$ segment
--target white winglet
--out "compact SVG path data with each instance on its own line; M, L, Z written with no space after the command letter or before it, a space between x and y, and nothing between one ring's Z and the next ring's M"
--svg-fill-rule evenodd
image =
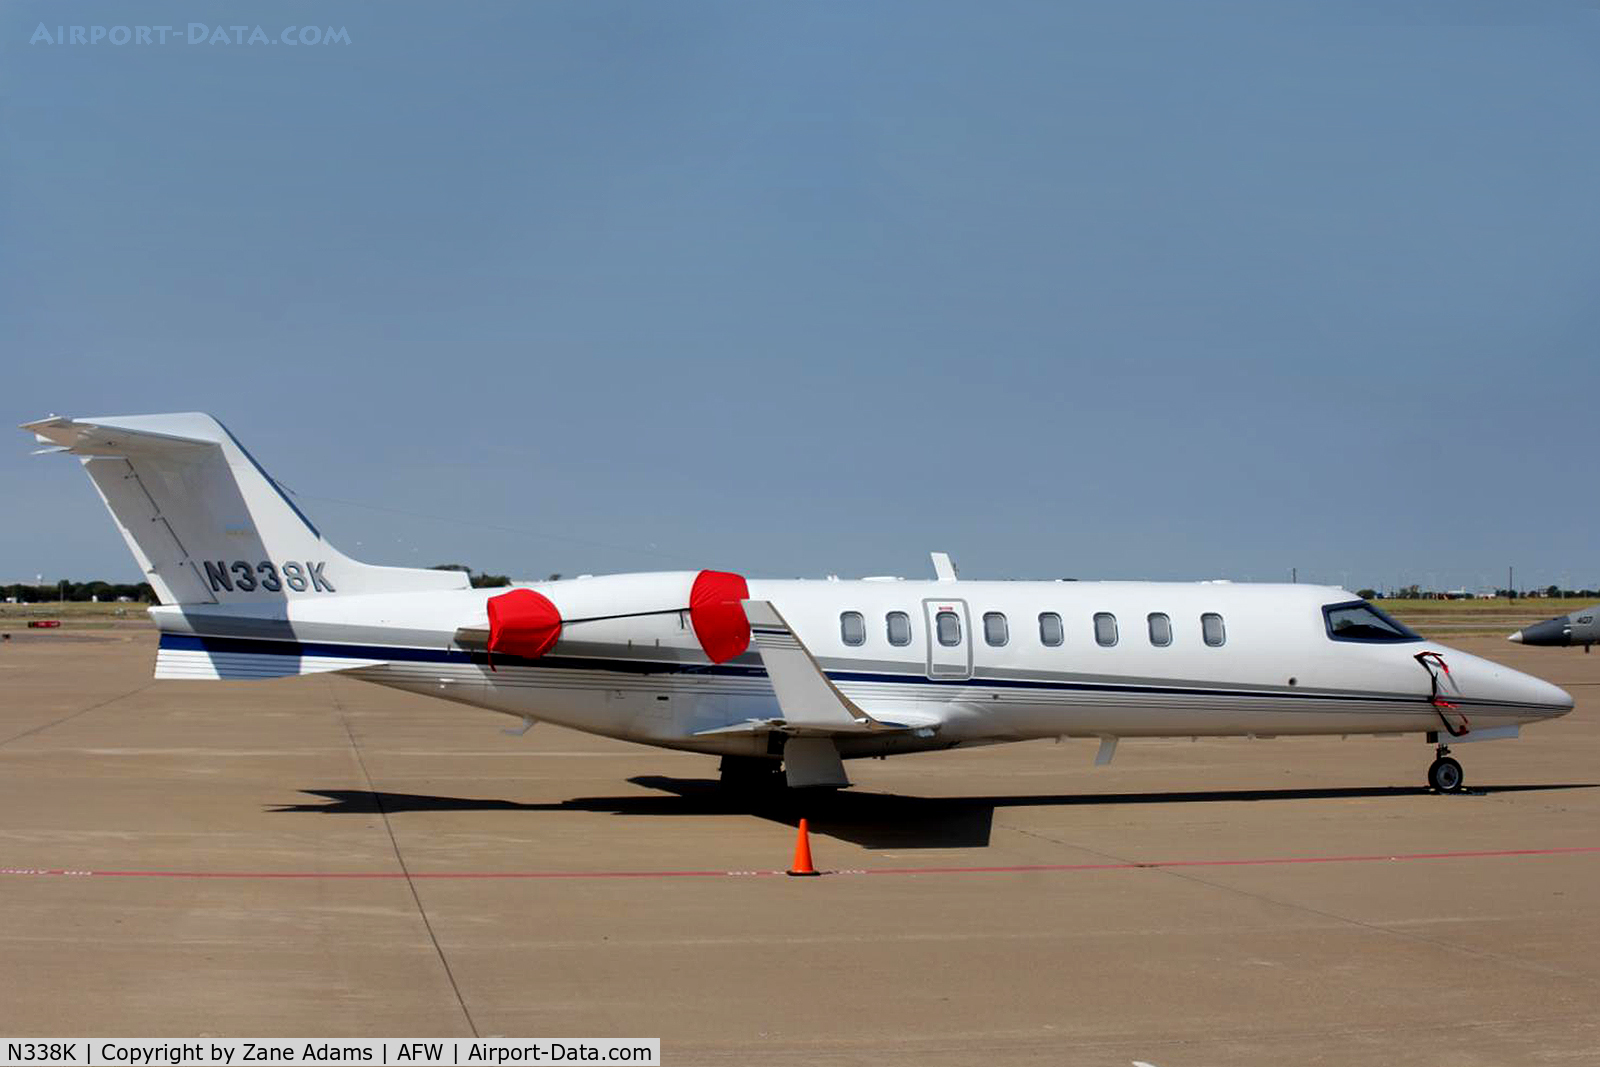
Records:
M752 640L762 659L787 724L792 729L833 733L858 733L884 727L839 691L826 675L770 601L745 600L743 607L752 629Z
M783 714L782 731L791 734L845 734L882 731L909 731L919 737L931 737L938 731L940 720L922 713L896 713L896 721L884 721L865 711L837 688L770 601L747 600L742 603L752 631L752 643L761 656Z

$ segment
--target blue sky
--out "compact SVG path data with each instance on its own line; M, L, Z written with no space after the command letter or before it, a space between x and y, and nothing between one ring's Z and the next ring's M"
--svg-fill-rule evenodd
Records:
M225 421L344 551L379 563L459 562L516 576L707 566L763 575L927 573L926 551L947 549L970 577L1287 578L1349 584L1492 585L1514 564L1521 584L1600 585L1594 425L1600 392L1600 15L1586 3L586 3L452 5L8 4L0 27L4 130L0 176L0 414L8 419L206 409ZM18 432L0 454L0 579L137 575L85 477ZM349 45L187 44L188 24L344 27ZM39 25L174 25L167 46L28 43Z

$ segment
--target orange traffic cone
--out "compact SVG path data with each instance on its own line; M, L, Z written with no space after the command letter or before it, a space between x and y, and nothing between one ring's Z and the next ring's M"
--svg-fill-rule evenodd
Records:
M791 876L817 876L821 873L814 868L809 845L809 836L808 821L802 817L799 822L794 856L792 866L786 873Z

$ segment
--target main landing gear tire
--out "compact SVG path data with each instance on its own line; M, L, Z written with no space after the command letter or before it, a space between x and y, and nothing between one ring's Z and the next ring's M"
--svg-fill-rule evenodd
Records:
M732 792L760 791L774 789L782 783L781 766L780 760L747 757L723 756L721 762L719 772L720 785L726 790Z
M1453 758L1441 756L1433 761L1428 770L1428 785L1441 793L1451 793L1460 791L1464 783L1464 775L1460 763Z

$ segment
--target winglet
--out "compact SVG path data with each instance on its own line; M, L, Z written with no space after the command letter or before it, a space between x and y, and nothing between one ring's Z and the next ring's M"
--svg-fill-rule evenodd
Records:
M746 600L741 602L752 630L752 641L761 656L787 725L791 730L849 733L898 728L875 720L841 692L825 674L815 659L770 601Z
M932 552L930 554L937 581L944 582L955 582L958 578L958 572L949 554L942 552Z

